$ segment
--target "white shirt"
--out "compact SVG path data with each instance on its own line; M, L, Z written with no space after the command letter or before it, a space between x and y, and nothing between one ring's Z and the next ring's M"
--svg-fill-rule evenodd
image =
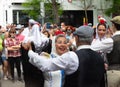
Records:
M91 45L91 49L95 50L96 51L100 51L110 53L112 51L113 47L113 39L111 38L107 38L103 40L98 42L98 43L93 44L95 45ZM113 35L113 36L120 35L120 31L116 31Z
M65 70L65 73L68 74L72 74L73 73L78 69L79 63L78 57L76 53L71 51L68 52L63 54L64 55L58 56L60 57L50 59L46 59L45 56L41 56L31 50L29 50L28 55L30 57L29 62L37 67L44 72L49 71L62 70L60 69ZM86 49L89 49L90 47L90 45L82 45L84 46L79 46L77 50L84 49L82 48Z

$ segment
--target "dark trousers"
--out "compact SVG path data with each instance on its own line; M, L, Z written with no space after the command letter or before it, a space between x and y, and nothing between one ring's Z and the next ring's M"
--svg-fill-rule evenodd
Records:
M17 70L17 74L20 79L21 77L21 68L20 61L21 61L20 57L14 57L16 58L12 57L8 57L8 61L10 66L10 70L12 78L14 79L14 70L15 66Z
M38 68L34 66L30 63L29 62L28 51L26 50L22 47L21 48L21 52L22 56L21 57L23 70L23 74L25 83L25 87L44 87L44 81L43 74L41 70L38 70Z

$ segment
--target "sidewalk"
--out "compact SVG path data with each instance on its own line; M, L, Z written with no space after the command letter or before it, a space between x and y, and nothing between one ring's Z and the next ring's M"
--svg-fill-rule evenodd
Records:
M0 87L25 87L24 82L25 81L20 82L22 81L19 81L16 79L15 82L14 82L10 80L3 80L3 79L2 66L0 64ZM15 69L15 78L18 78L17 77L17 73Z
M10 80L1 80L1 86L0 87L25 87L24 84L24 82L17 81L13 82Z

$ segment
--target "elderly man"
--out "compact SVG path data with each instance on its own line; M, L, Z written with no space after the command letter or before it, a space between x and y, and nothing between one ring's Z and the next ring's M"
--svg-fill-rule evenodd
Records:
M101 51L106 52L104 51L108 52L107 56L109 65L107 75L108 73L108 87L120 87L120 16L115 16L112 20L111 18L112 26L113 36L102 41L98 43L94 44L94 46L92 46L92 49L97 51Z
M78 45L77 51L73 52L70 52L70 51L64 54L57 58L50 59L46 59L45 56L39 55L37 53L33 52L31 47L30 44L28 44L29 50L28 54L30 58L29 61L34 65L44 72L45 71L50 71L61 70L59 69L65 70L65 72L66 74L64 87L104 87L104 82L102 82L104 77L104 62L100 55L96 52L90 49L90 44L92 40L93 34L93 29L91 27L87 26L80 26L74 33L74 34L76 41L77 47Z

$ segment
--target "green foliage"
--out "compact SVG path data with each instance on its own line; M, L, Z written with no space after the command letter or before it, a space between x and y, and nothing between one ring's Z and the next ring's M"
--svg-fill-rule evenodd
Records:
M112 0L113 2L112 6L108 9L105 11L106 15L110 16L112 12L113 15L120 15L120 0Z
M54 13L52 7L52 3L45 3L45 21L48 22L48 21L53 23L54 22L53 18L54 20ZM60 4L56 5L59 7L56 7L60 9L58 9L58 14L61 15L62 15L63 11L61 7L60 6Z
M27 0L27 3L23 3L22 6L27 8L29 10L24 10L23 12L27 13L30 17L36 20L37 19L41 16L40 11L40 2L44 2L45 4L44 7L45 5L45 19L46 21L50 21L53 22L53 17L54 13L52 9L52 2L51 4L50 0L46 0L48 2L46 4L45 2L45 0L31 0ZM59 9L58 14L61 15L63 11L62 8L61 9L59 4L58 7ZM58 0L56 0L56 1L57 1Z
M39 14L40 14L40 10L38 9L40 9L40 5L39 4L40 0L27 0L27 3L23 3L22 6L23 6L29 9L27 10L22 11L28 14L29 14L30 17L36 19L37 19Z

